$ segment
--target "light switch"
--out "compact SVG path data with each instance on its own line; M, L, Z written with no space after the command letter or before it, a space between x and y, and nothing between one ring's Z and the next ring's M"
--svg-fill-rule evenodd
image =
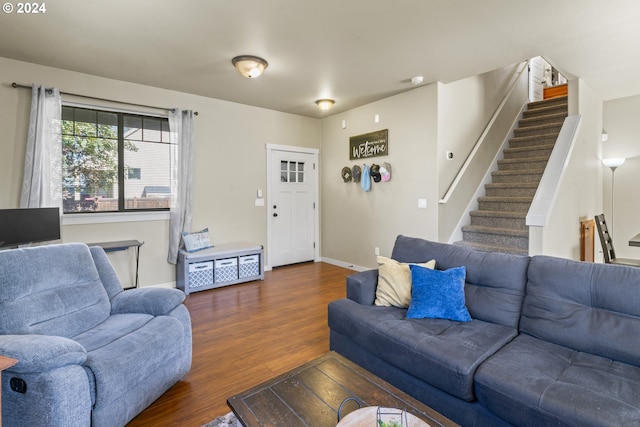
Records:
M427 199L418 199L418 208L422 209L426 209L427 207Z

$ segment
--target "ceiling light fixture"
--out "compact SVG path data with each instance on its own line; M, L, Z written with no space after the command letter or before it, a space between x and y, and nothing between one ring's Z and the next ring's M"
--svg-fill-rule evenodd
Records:
M424 77L422 76L416 76L411 78L411 83L415 85L418 85L422 83L424 79Z
M256 56L246 55L241 55L233 58L231 62L241 75L248 78L256 78L260 76L267 67L268 65L267 61L261 58Z
M320 99L316 101L315 102L320 110L325 111L329 111L327 110L331 109L335 102L333 99Z

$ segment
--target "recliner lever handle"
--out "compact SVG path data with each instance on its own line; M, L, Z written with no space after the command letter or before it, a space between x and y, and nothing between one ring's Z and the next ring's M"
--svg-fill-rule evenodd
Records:
M27 385L25 381L23 379L15 377L10 378L10 387L14 392L21 393L26 393L27 389Z

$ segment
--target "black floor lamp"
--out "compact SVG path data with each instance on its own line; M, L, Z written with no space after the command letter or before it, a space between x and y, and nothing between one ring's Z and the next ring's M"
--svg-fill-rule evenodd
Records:
M608 158L602 160L603 164L611 169L612 173L611 184L611 225L609 229L609 234L613 240L614 211L614 182L615 170L619 167L623 165L626 159L624 158Z

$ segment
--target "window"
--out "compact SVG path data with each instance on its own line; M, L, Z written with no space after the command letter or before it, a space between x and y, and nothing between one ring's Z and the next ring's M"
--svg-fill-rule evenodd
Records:
M167 210L170 206L170 148L168 119L164 118L68 106L62 106L62 141L63 199L64 213L91 212L115 212L145 210Z
M130 179L141 179L141 168L128 168L127 171L127 178Z
M305 183L304 174L304 162L287 161L283 160L281 163L281 182L298 183Z

